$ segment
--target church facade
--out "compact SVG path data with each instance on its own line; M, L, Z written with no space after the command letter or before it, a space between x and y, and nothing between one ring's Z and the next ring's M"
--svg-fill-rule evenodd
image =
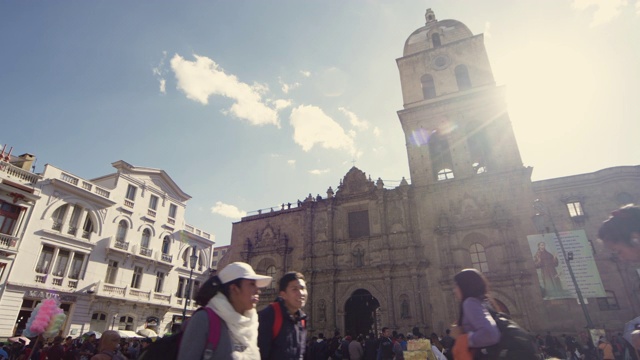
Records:
M492 285L491 292L500 307L522 325L536 332L550 331L576 334L584 330L588 316L591 327L619 331L627 320L636 316L640 303L636 295L640 280L635 267L620 263L596 239L597 226L615 207L640 200L640 166L610 168L593 173L533 182L531 178L532 168L523 166L508 114L504 88L496 86L481 34L475 35L461 22L454 20L437 20L430 8L425 15L426 24L410 35L405 44L403 56L397 59L404 103L398 114L405 135L411 179L392 189L385 188L382 179L373 180L357 167L351 168L335 190L329 187L326 197L309 197L298 204L275 211L248 216L233 224L231 245L219 268L232 261L247 261L259 272L278 278L288 271L299 271L305 275L310 292L305 310L309 315L308 328L313 333L332 334L334 330L353 335L379 330L383 325L404 333L416 327L423 333L443 333L457 318L458 306L453 294L453 275L463 268L475 267L484 273ZM559 232L584 230L604 287L603 296L587 299L583 307L573 298L545 300L527 236L549 231L550 224ZM534 202L540 198L546 205L546 231L536 228ZM278 295L275 283L262 294L262 306Z

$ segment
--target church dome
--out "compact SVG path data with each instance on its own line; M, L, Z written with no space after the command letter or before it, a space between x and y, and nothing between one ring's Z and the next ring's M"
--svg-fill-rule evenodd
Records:
M425 16L426 20L425 26L418 29L409 36L405 43L403 56L406 56L434 48L463 39L468 38L473 36L473 34L466 25L456 20L449 19L438 21L434 13L431 9L427 9Z

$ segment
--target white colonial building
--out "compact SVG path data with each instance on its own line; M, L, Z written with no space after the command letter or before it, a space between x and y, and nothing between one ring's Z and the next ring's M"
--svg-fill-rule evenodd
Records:
M150 330L163 335L181 324L185 301L190 314L196 305L186 300L190 275L193 270L192 294L196 292L199 284L209 275L214 243L212 235L185 223L184 216L187 202L190 198L163 170L133 166L123 161L112 163L117 172L90 180L86 180L51 165L46 165L32 194L26 189L21 190L23 207L33 203L31 216L27 223L24 215L16 219L21 227L2 237L3 251L0 261L6 264L5 257L16 256L12 266L3 265L8 269L0 303L0 337L12 336L22 332L32 311L43 298L57 298L68 317L62 335L78 336L90 330L101 331L115 329L152 334ZM10 190L2 193L2 209L12 200ZM188 261L191 255L199 256L192 270ZM19 248L4 250L7 240L10 244L19 243Z

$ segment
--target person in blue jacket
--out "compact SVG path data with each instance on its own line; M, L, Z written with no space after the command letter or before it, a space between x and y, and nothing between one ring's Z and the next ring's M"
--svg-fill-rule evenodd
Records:
M275 302L266 307L258 313L259 317L258 344L262 360L303 360L306 342L306 314L302 311L307 299L307 290L303 274L296 272L288 272L279 280L279 295Z

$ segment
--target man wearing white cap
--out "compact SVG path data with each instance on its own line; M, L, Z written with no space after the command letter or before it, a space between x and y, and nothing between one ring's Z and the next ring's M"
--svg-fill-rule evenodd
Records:
M249 264L241 262L235 262L228 265L215 276L211 277L202 285L195 298L197 304L203 306L206 311L196 311L190 320L181 339L178 360L207 359L211 360L224 359L260 359L260 353L257 345L258 329L258 317L255 307L259 300L260 288L268 286L272 280L270 276L257 275ZM210 333L215 334L220 333L211 340Z

